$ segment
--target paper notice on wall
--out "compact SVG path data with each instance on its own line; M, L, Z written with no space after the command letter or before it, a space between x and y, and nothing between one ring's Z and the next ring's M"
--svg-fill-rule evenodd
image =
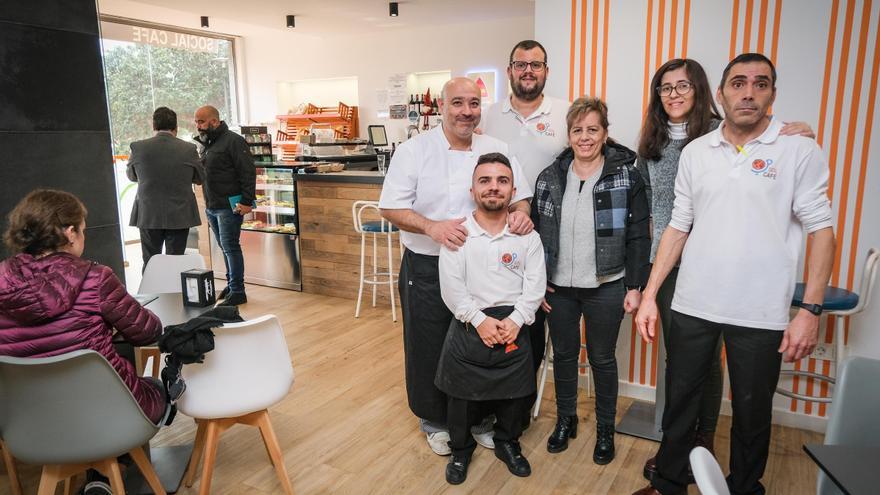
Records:
M388 91L387 95L388 101L387 105L397 105L401 104L406 105L408 102L408 98L406 86L406 74L399 73L389 76L388 81Z
M392 105L389 107L390 119L405 119L407 115L407 105Z
M386 108L389 104L389 91L386 89L377 89L376 92L376 108Z

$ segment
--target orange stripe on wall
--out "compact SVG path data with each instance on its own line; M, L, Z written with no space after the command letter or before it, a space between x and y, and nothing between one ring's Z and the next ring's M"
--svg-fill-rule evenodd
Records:
M849 57L849 49L851 40L855 0L847 1L844 25L848 27L843 31L843 39L840 60L838 68L838 81L836 91L835 106L833 122L837 123L841 122L845 92L845 86ZM842 125L835 125L832 130L832 137L829 147L829 159L830 177L828 191L829 198L834 199L834 184L836 172L839 136ZM832 274L832 285L836 285L839 277L838 261L836 258ZM844 238L844 226L838 225L838 238ZM833 328L833 320L831 324Z
M652 25L653 0L648 0L646 20L645 39L644 75L644 87L642 111L643 117L647 107L649 91L650 91L649 84L651 75L650 70L651 37ZM629 380L632 381L632 372ZM634 345L632 349L634 352Z
M764 41L766 32L767 22L768 0L761 0L759 19L758 35L756 51L759 53L764 53Z
M743 47L743 52L750 52L751 32L752 26L752 22L753 0L747 0L744 24Z
M571 7L572 5L570 35L570 62L569 71L570 75L569 82L569 102L574 100L575 58L575 48L576 24L577 0L572 0Z
M655 72L663 62L662 58L665 17L665 0L660 0L658 6L657 40L656 45L656 55L654 67Z
M839 8L839 0L833 0L833 1L827 44L822 94L819 110L820 113L818 126L817 141L821 148L823 142L826 114L832 69L833 57L835 44L838 12Z
M783 0L776 0L775 7L774 20L774 24L772 38L772 48L770 58L774 65L777 63L777 53L779 33L780 22L782 10Z
M599 4L599 0L593 0L593 14L591 48L591 59L590 63L591 71L590 96L595 98L596 92L596 86L597 76L596 72L597 66L598 22L599 18L598 14Z
M606 93L607 67L608 40L610 0L605 0L604 7L603 38L602 69L601 92L601 98L605 101L607 97Z
M681 58L687 58L688 38L689 25L690 15L690 0L685 0L685 6L683 24L684 24L683 29L682 41Z
M584 96L585 84L586 56L586 33L587 11L587 0L582 0L581 17L580 28L581 32L580 47L580 56L579 58L580 68L579 91L577 97Z
M828 397L828 383L824 381L820 381L820 397ZM822 369L822 374L826 376L830 376L830 362L826 360L823 360ZM824 417L826 414L826 409L827 404L823 403L819 403L818 410L819 416Z
M678 12L678 0L672 0L671 4L669 46L669 48L667 60L675 58L676 37Z
M729 56L728 60L732 60L736 55L736 43L738 26L739 6L739 0L733 0L732 12L730 38Z
M837 228L842 239L846 225L846 215L848 208L848 199L856 132L861 94L868 33L870 28L871 6L871 0L865 0L863 6L858 45L848 125L844 156L841 193L838 205L838 217ZM838 286L840 274L840 266L843 248L843 243L837 243L835 254L833 273L833 285ZM848 277L853 278L851 271ZM857 217L854 221L858 221Z

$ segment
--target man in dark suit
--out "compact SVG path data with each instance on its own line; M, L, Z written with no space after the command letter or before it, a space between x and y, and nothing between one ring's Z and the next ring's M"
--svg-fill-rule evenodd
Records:
M127 175L130 180L139 184L129 226L137 226L140 231L144 268L151 257L162 252L163 244L166 254L179 255L184 254L190 227L201 225L192 184L203 184L204 171L198 156L196 146L176 138L177 130L177 117L174 111L166 107L158 107L153 114L153 128L156 133L154 137L131 143L131 154L127 168Z

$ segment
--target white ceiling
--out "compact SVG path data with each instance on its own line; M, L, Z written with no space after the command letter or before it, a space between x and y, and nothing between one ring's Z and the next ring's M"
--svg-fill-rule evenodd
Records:
M286 15L291 14L296 16L295 32L310 35L353 34L366 29L412 28L429 23L436 25L530 16L534 15L534 0L407 0L399 2L399 17L389 17L389 2L384 0L264 0L257 1L223 0L133 0L138 3L192 13L196 24L199 16L217 17L268 28L285 29Z

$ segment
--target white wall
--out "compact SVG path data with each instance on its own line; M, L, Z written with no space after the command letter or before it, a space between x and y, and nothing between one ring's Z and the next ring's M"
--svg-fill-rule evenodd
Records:
M516 42L534 35L534 17L527 17L436 26L429 24L420 29L393 28L322 38L297 34L295 29L273 28L244 24L231 19L211 17L211 31L239 36L237 61L243 86L240 93L243 123L274 125L279 103L275 97L278 82L326 78L357 77L361 134L365 137L366 125L379 123L387 125L389 141L403 141L407 121L376 121L376 90L386 88L389 75L397 73L451 71L453 76L462 76L473 70L497 70L498 92L503 94L504 73L510 50ZM191 14L125 0L100 0L99 8L100 13L195 29L199 29L199 18Z

